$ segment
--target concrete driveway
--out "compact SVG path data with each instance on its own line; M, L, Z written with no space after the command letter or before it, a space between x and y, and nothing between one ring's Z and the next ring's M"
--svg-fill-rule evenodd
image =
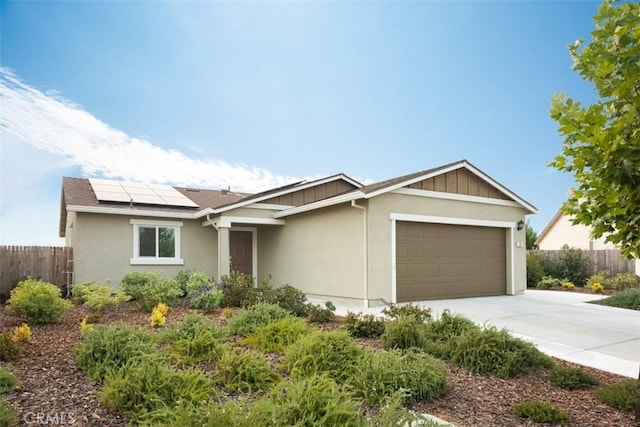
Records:
M515 335L533 343L542 351L557 358L621 375L634 378L638 377L640 358L640 311L620 309L587 303L603 297L592 295L566 292L535 290L527 290L523 295L441 300L416 303L431 308L436 318L445 309L464 315L481 325L488 324L507 329ZM357 311L371 313L380 313L382 307L364 309L360 307L337 304L336 314L343 315L348 311Z

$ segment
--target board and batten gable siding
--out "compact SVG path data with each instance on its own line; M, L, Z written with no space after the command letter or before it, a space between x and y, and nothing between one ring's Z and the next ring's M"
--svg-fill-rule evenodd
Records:
M184 265L131 265L130 261L133 255L133 227L130 220L136 218L135 216L83 213L77 212L74 216L73 223L74 271L74 283L78 284L92 281L116 287L127 273L134 272L162 271L169 279L182 270L199 270L217 279L217 233L213 227L202 227L202 220L181 220L183 224L181 231L181 256L184 261ZM157 218L158 222L167 220L162 218ZM154 220L144 216L143 220Z
M523 218L527 212L521 207L490 204L457 200L452 200L401 194L391 192L370 199L368 206L368 254L369 300L374 301L384 301L391 302L393 298L392 288L393 272L393 236L391 214L407 214L419 217L438 217L459 220L472 223L481 222L505 222L514 224ZM507 270L507 292L521 293L526 287L526 251L524 247L515 247L515 242L525 242L524 229L519 231L514 228L512 239L508 229L505 245Z
M501 192L479 177L467 169L461 168L409 185L405 188L443 192L464 195L493 198L504 200L511 200L509 196Z
M326 199L352 190L357 188L352 184L342 180L336 180L308 188L282 195L271 198L264 201L261 203L270 204L275 204L291 206L298 206Z
M260 277L270 276L272 283L278 285L287 283L303 291L308 297L361 304L364 297L365 275L364 248L364 214L362 210L354 208L348 203L287 217L285 227L261 227L258 231L258 266Z

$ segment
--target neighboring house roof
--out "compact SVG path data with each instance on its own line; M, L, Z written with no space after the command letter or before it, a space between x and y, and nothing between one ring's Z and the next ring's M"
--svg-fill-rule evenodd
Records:
M434 180L445 174L453 173L457 170L464 169L474 176L476 181L481 180L486 188L491 189L493 197L523 208L532 213L536 213L538 209L503 186L465 160L456 162L368 185L364 185L342 173L314 180L297 182L255 194L241 193L224 190L199 189L179 187L172 187L194 202L198 207L167 206L98 201L89 179L63 177L59 233L61 237L65 237L67 211L144 216L158 216L172 218L197 219L210 214L218 214L245 206L263 203L280 205L280 210L273 215L275 219L359 199L367 199L405 187L406 191L416 190L429 192L424 183L434 186ZM436 190L432 194L445 194L442 190ZM476 196L463 196L472 199L483 199Z
M562 218L563 214L561 210L558 210L557 212L552 218L539 235L535 242L537 246L538 245L539 245L554 227L557 222Z

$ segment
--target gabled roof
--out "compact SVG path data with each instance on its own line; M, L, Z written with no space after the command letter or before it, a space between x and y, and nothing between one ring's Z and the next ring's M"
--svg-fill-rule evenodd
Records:
M474 174L500 192L506 195L514 202L524 208L530 213L537 213L538 209L493 179L466 160L461 160L450 164L417 172L367 185L360 188L336 197L301 206L296 207L274 214L274 217L279 218L354 200L372 198L382 194L394 191L410 185L457 169L464 168Z
M557 212L547 225L545 227L539 235L535 242L537 244L539 244L553 228L555 225L563 216L564 215L561 209L557 211Z

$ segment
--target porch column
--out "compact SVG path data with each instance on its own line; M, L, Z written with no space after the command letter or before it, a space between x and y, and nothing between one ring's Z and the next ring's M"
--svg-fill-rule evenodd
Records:
M218 272L219 278L230 273L230 240L229 238L230 226L222 226L218 225Z

